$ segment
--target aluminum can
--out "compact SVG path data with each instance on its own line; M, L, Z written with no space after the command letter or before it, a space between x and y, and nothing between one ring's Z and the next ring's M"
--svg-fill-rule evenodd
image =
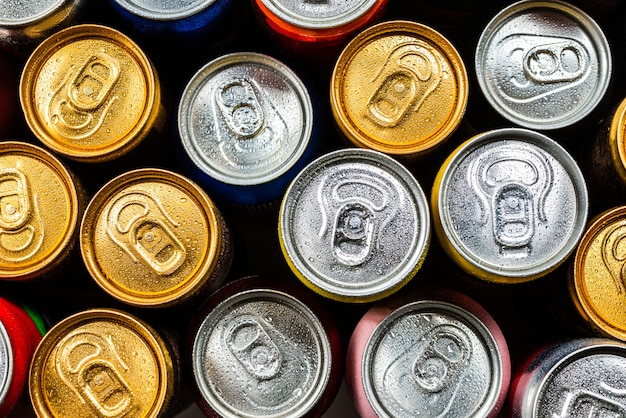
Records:
M13 301L0 296L0 416L8 416L21 400L27 386L29 365L37 346L45 331L38 317L30 315L26 308Z
M190 364L196 391L196 403L208 417L236 418L243 417L320 417L332 402L339 388L343 367L343 354L337 326L321 304L305 289L288 282L261 277L248 277L231 283L221 288L207 300L192 323L190 334Z
M82 221L80 233L81 254L89 272L98 285L109 294L125 303L141 307L165 307L183 303L217 289L225 279L232 262L232 248L229 231L220 212L204 191L193 182L175 173L159 169L138 169L120 175L102 187L89 203Z
M588 198L585 180L574 159L558 144L543 134L519 128L509 128L490 131L476 135L458 147L443 164L436 177L431 198L435 230L440 243L451 259L467 272L484 280L502 283L517 283L532 280L548 273L564 262L577 245L584 231L588 210Z
M3 1L0 10L0 47L20 55L26 55L36 47L38 43L59 30L71 25L77 21L84 6L85 0L39 0L37 1Z
M434 417L496 417L504 403L510 382L510 362L507 344L497 323L479 304L461 293L440 289L393 297L371 307L360 320L352 333L346 359L346 381L358 413L362 418L423 416Z
M84 209L85 198L80 185L63 164L53 155L40 147L16 141L0 141L0 280L24 280L49 276L70 259L70 255L78 240L78 225Z
M405 21L390 21L373 26L360 33L345 48L338 59L331 78L330 95L332 113L339 128L350 142L360 147L369 148L392 155L414 158L431 151L449 137L459 125L466 108L468 97L468 78L462 59L452 44L434 29L417 23Z
M339 2L333 2L310 0L305 1L287 0L252 0L259 21L267 28L272 37L283 49L292 54L304 58L312 56L316 59L321 59L335 58L344 44L357 32L379 20L382 16L389 0L350 0Z
M502 10L488 23L479 39L475 56L475 69L481 91L491 105L500 115L519 126L540 130L558 129L570 126L589 115L600 103L609 87L612 69L612 60L609 44L601 29L590 16L576 7L561 1L520 1Z
M279 213L279 238L282 251L292 271L305 285L325 297L344 302L367 302L380 299L398 290L416 274L425 258L430 241L430 215L426 198L419 184L409 171L394 159L376 151L355 148L331 152L313 161L299 173L286 192Z
M160 84L155 70L147 57L137 45L125 35L111 28L97 25L79 25L65 29L48 38L38 46L25 64L20 85L20 99L27 123L37 138L56 153L77 161L94 163L112 160L126 154L139 145L152 130L160 130L164 121L165 112L161 102Z
M626 414L626 402L624 398L624 381L626 381L626 345L615 340L599 338L583 338L557 343L544 348L530 358L528 362L514 379L511 387L510 396L512 407L511 416L515 418L528 418L551 417L555 418L617 416Z
M280 200L288 184L302 167L311 160L315 149L313 134L313 108L307 89L300 79L286 66L278 60L262 54L242 52L222 56L210 62L197 72L184 89L178 112L178 127L184 153L183 158L190 175L209 190L215 197L231 204L246 205L264 205Z
M32 361L29 376L30 397L37 415L41 417L135 416L148 417L163 416L171 405L175 393L179 370L173 352L161 335L145 322L125 312L112 309L92 309L82 311L64 319L48 331L37 348Z
M620 206L608 210L594 218L586 230L577 249L569 282L570 293L578 312L590 328L600 335L626 341L626 315L620 307L626 302L626 279L624 267L626 259L626 254L623 247L626 236L626 206Z

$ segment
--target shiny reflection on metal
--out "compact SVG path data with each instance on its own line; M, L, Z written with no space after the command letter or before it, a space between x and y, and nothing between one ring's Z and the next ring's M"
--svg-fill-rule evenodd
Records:
M155 0L113 0L118 4L129 12L145 18L157 20L170 20L181 19L189 17L210 7L217 0Z
M4 402L12 382L14 357L13 359L13 350L10 339L4 324L0 321L0 404L1 406Z
M327 29L339 27L347 24L365 15L379 0L344 0L340 1L336 0L261 0L262 3L274 14L286 22L298 27L310 29Z

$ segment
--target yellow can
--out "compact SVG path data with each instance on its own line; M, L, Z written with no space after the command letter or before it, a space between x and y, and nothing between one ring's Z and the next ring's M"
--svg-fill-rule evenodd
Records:
M38 417L115 417L130 416L153 417L162 416L172 404L178 378L174 355L161 336L145 322L127 313L111 309L92 309L74 314L55 325L44 337L35 352L31 365L29 379L30 398Z
M78 227L85 200L81 187L62 163L54 156L40 147L16 141L0 142L0 280L22 280L35 278L52 273L67 260L77 241Z
M161 103L161 92L157 73L143 51L125 35L111 28L97 25L78 25L63 30L48 38L36 48L25 65L21 79L19 96L27 123L38 139L55 152L75 160L85 162L99 162L112 160L126 154L140 143L152 129L161 130L164 120L164 109Z
M335 66L331 80L330 94L332 111L339 128L351 142L360 147L369 148L391 155L410 157L418 157L432 150L452 134L458 126L466 109L468 97L468 77L463 61L454 46L440 34L428 26L408 21L390 21L373 26L357 35L344 49Z
M217 288L223 281L231 265L232 249L227 227L218 209L204 191L191 181L175 173L159 169L139 169L122 174L105 185L99 190L88 205L81 225L80 238L81 254L89 272L100 287L122 302L141 307L163 307L178 304Z
M587 324L604 335L626 341L626 290L626 206L620 206L608 210L597 216L590 224L583 236L575 256L573 272L570 282L570 290L571 296L577 309Z

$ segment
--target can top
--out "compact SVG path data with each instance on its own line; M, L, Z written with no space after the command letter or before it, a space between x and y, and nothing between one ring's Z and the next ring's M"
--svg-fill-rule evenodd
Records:
M574 249L583 233L588 211L588 199L585 181L580 170L571 156L557 143L544 135L530 130L511 128L486 132L473 137L457 148L442 166L436 178L431 201L436 231L446 252L469 273L486 280L507 283L528 281L546 274L561 264Z
M613 115L609 129L609 135L608 139L609 143L609 150L613 164L622 182L626 184L626 99L624 99L618 106Z
M157 417L169 406L173 390L172 359L161 338L144 322L124 312L110 309L92 309L72 315L56 325L44 336L34 355L30 369L29 384L31 400L36 411L42 416L89 416L95 413L99 416L126 416L130 413L134 416Z
M583 236L576 252L574 267L574 295L585 316L596 326L609 336L626 341L626 312L621 308L626 302L626 278L624 274L624 269L626 234L626 206L620 206L606 211L599 215L593 220Z
M156 0L115 0L116 3L128 11L134 14L148 19L157 20L174 20L183 19L194 15L210 7L217 0Z
M364 0L322 1L310 0L306 1L296 0L260 0L263 5L275 15L284 21L298 27L309 29L327 29L336 28L350 23L360 18L369 12L380 0Z
M73 246L80 215L79 200L76 184L68 171L58 159L40 147L16 141L0 142L0 279L26 279L34 277L54 267L57 263Z
M598 105L608 88L611 76L612 62L609 45L600 27L586 14L576 7L561 1L521 1L504 9L487 24L478 42L475 58L476 73L481 90L493 107L503 116L518 125L534 129L556 129L571 125L585 117Z
M204 400L222 417L252 417L303 416L313 408L323 394L328 383L332 365L331 346L322 324L313 312L299 300L284 292L272 289L255 289L241 292L229 297L217 305L203 320L194 338L192 350L192 368L197 385Z
M468 82L466 70L460 55L449 41L433 29L417 23L404 21L391 21L372 26L355 37L342 52L335 66L331 80L331 109L340 128L350 141L359 146L373 149L390 154L415 156L430 150L443 141L457 128L465 111L468 97Z
M309 143L312 130L313 118L312 104L304 84L289 68L274 58L257 53L241 52L226 55L213 60L196 73L183 91L178 114L178 128L185 151L196 166L211 177L227 184L247 186L260 184L276 179L289 170L301 156Z
M27 123L39 140L56 152L78 161L95 162L111 160L129 151L140 143L155 123L160 105L160 89L156 73L148 59L138 46L122 33L108 27L95 25L79 25L65 29L46 39L37 47L28 60L23 71L20 86L20 99Z
M123 302L138 306L157 307L174 304L190 297L205 284L208 277L217 266L223 232L214 204L202 189L187 179L175 173L158 169L138 169L120 175L101 188L88 205L81 226L80 242L82 255L88 270L97 283L106 291Z
M62 7L68 0L39 0L37 1L6 1L2 2L2 7L0 7L0 27L4 27L23 26L33 24L52 14Z
M426 198L417 180L397 161L379 152L362 149L346 149L329 153L314 161L301 171L288 188L281 205L279 219L280 243L284 254L293 271L305 284L324 296L341 301L362 302L379 299L397 290L411 279L419 268L426 254L430 238L430 215Z
M12 382L14 361L13 356L13 348L8 334L4 325L0 320L0 406L4 403L9 391Z
M503 356L508 357L508 353L502 353L494 335L474 314L449 302L425 300L405 304L386 316L376 327L366 343L361 365L362 383L369 403L378 416L400 417L405 416L430 416L487 417L500 406L502 388L508 387L508 381L504 382Z

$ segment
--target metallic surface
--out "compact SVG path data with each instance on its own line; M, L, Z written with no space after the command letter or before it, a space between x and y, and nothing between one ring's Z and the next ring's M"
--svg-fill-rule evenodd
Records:
M339 1L333 0L329 1L307 0L303 1L295 0L261 0L264 6L272 13L284 21L296 26L309 29L326 29L338 27L349 23L360 18L375 6L378 0L355 0Z
M201 1L193 0L159 0L155 1L139 0L115 0L115 2L125 9L134 14L147 18L157 20L170 20L186 18L204 10L212 5L217 0L205 0Z
M204 400L220 417L254 417L303 416L313 409L323 395L332 372L331 343L321 322L309 308L296 298L281 291L270 289L245 290L224 300L207 314L194 338L192 350L192 367L196 382Z
M626 278L624 269L626 258L625 246L626 228L626 207L621 206L606 211L596 217L587 229L581 240L576 253L572 281L572 296L582 316L591 324L593 328L599 330L605 335L626 341L626 311L622 308L626 303Z
M624 381L626 381L626 345L615 340L590 338L573 340L552 345L538 353L524 369L511 393L513 418L552 418L606 416L623 416L626 412L626 402L624 398Z
M174 371L170 353L159 335L144 322L122 311L106 309L91 309L66 318L51 329L45 336L35 353L31 367L29 383L31 400L39 417L110 417L114 416L153 417L161 416L168 407L173 394Z
M152 129L160 127L164 115L161 106L160 87L156 72L146 56L134 42L120 32L104 26L92 25L78 25L59 32L53 37L46 39L32 54L25 66L20 85L20 99L27 123L37 138L54 151L72 159L87 162L107 161L125 154L138 145Z
M562 1L520 1L499 12L485 28L478 42L475 58L477 78L483 93L494 108L503 116L518 125L534 129L556 129L571 125L585 117L598 105L608 88L612 70L612 60L608 43L600 27L580 9Z
M561 264L574 249L583 233L588 211L588 199L585 181L575 161L560 145L543 135L529 130L512 128L490 131L473 137L457 148L444 163L436 178L431 201L436 233L442 245L451 258L469 273L486 280L505 283L523 282L545 275Z
M140 169L122 174L102 187L89 204L81 225L80 242L82 255L88 270L97 283L107 292L123 302L138 306L153 307L169 306L190 299L199 293L213 290L222 283L228 271L232 257L232 252L228 230L219 211L203 190L187 179L170 171L154 169Z
M0 280L17 280L30 279L51 271L67 258L76 241L79 219L82 214L82 196L72 176L58 159L43 149L29 144L12 141L0 142Z
M11 386L13 378L13 369L14 365L13 348L8 334L4 324L0 321L0 406L4 403Z
M362 32L349 43L336 63L331 80L330 94L332 112L339 127L349 140L356 145L395 155L417 156L431 150L443 141L456 129L465 111L468 97L468 79L462 59L451 43L436 31L421 24L405 21L391 21L376 25Z
M426 254L430 239L430 215L425 195L415 178L401 165L390 157L375 151L354 148L332 152L320 157L302 170L289 187L282 202L279 218L279 235L282 251L293 272L306 285L326 297L347 302L363 302L379 299L392 293L408 282L419 269Z

